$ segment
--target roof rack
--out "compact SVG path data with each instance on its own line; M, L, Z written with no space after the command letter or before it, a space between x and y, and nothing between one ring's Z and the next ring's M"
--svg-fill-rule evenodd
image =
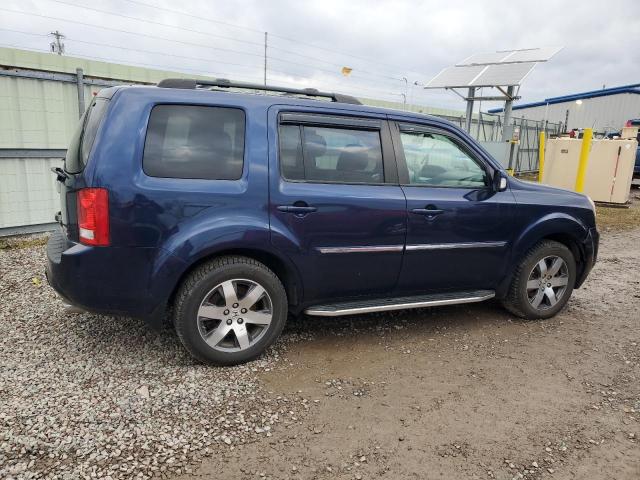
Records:
M313 97L322 97L329 98L334 102L361 105L360 101L354 97L337 93L323 92L313 88L298 89L241 82L234 82L227 79L202 80L190 79L170 78L162 80L157 84L158 87L163 88L194 89L201 87L233 88L257 90L302 95Z

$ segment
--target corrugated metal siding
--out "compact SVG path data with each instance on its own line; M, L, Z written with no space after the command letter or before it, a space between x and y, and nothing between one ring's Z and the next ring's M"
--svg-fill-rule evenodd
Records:
M78 110L77 89L75 84L31 79L0 77L0 109L3 113L0 117L0 148L66 148L71 136L77 125L79 115ZM89 103L95 88L85 87L85 97Z
M149 69L138 67L95 61L75 57L0 47L0 65L39 70L70 73L75 74L77 68L82 68L85 75L103 78L128 81L132 82L155 83L165 78L207 78L169 71Z
M9 77L0 77L0 148L19 149L65 149L76 127L79 118L76 84L56 81ZM54 215L59 209L59 201L55 178L50 170L52 166L62 166L60 158L0 158L0 229L30 225L46 224L54 221ZM85 76L132 82L155 83L164 78L188 76L180 73L119 65L64 56L5 48L0 48L0 65L15 68L31 69L75 74L77 68L82 68ZM93 96L101 87L85 86L85 105L89 104Z
M50 169L62 165L62 160L58 158L22 158L0 159L0 228L27 225L53 223L55 214L59 209L59 198L56 186L56 180Z
M593 128L598 132L618 130L622 128L627 120L640 117L640 95L627 93L594 98L583 99L581 106L572 101L544 106L539 106L514 110L514 115L520 116L534 120L544 120L546 110L546 120L554 122L565 122L566 110L569 110L569 118L568 125L569 129L576 128Z
M13 149L65 149L78 123L77 84L57 81L10 77L0 77L0 148ZM53 217L59 206L56 181L49 168L62 165L59 159L31 158L0 158L0 229L53 222ZM94 61L79 58L0 47L0 66L16 68L75 74L77 68L82 68L84 76L127 82L155 83L165 78L208 78L200 76ZM408 110L440 115L459 116L460 112L448 110L407 105ZM403 104L367 99L362 99L365 104L398 109L404 108ZM85 105L89 104L95 92L99 91L101 87L85 86Z

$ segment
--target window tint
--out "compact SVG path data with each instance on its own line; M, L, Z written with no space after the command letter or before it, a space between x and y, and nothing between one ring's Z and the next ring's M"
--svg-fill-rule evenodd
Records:
M418 132L401 132L401 139L409 175L410 184L434 186L444 186L474 188L485 186L487 183L485 170L468 154L451 139L446 136L434 133Z
M355 129L285 125L280 128L280 156L281 170L284 178L291 180L304 180L314 182L369 183L384 183L382 152L379 131L353 130Z
M218 107L171 105L159 105L152 109L145 144L143 160L143 169L147 175L158 177L233 180L239 179L242 175L243 164L245 123L244 111L237 109Z
M65 170L70 173L78 173L82 171L87 161L99 127L108 105L108 99L96 98L85 112L81 118L78 126L70 142L65 159Z

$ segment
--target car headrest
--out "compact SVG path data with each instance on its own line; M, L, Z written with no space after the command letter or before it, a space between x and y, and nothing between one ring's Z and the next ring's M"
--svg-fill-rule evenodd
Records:
M305 129L305 152L310 158L314 160L319 157L325 154L326 150L326 143L325 138L315 133L309 129Z
M420 171L420 177L432 178L446 172L446 169L442 167L437 165L424 164Z
M352 144L346 146L346 149L340 155L337 162L336 170L341 171L364 171L367 167L369 163L369 157L366 151L359 145Z

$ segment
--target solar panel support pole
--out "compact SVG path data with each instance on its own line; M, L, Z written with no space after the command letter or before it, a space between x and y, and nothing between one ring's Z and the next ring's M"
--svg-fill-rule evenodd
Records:
M507 130L509 125L510 119L512 112L512 107L514 96L514 86L508 86L506 94L507 92L505 103L504 114L503 131L502 140L505 142L511 140L507 136Z
M465 128L467 133L471 134L472 117L473 111L475 92L475 87L469 87L468 90L467 102L466 113L466 121Z

